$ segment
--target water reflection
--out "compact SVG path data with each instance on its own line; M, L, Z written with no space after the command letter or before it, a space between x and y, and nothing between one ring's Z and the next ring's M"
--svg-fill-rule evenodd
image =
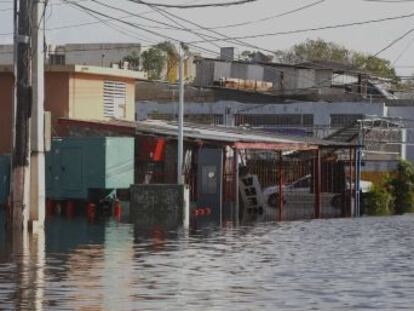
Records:
M383 310L411 309L414 304L414 274L412 267L414 256L414 216L353 219L283 223L260 224L237 228L209 228L189 234L166 230L158 226L145 227L137 224L120 223L110 220L97 221L91 224L82 218L53 217L48 219L46 236L23 236L21 240L7 237L0 247L0 309L11 310L144 310L352 310L368 309Z
M45 280L46 255L45 244L45 235L43 229L30 235L21 233L2 234L4 243L2 251L0 254L0 284L3 284L0 290L0 298L3 294L6 299L0 299L2 301L2 308L6 309L43 311ZM12 272L14 277L11 283L9 272Z

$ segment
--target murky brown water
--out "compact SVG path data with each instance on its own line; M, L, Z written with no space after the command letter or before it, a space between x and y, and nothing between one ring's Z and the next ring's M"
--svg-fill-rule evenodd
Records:
M188 235L181 233L164 233L161 228L139 229L129 224L121 224L111 221L89 224L83 219L68 219L56 217L48 220L46 235L9 244L4 234L0 233L0 310L228 310L414 310L414 216L387 218L372 218L265 224L235 229L225 229Z

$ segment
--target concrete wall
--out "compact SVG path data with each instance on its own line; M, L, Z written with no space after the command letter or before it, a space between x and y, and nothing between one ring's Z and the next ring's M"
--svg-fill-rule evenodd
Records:
M125 57L135 51L139 56L141 52L141 45L134 43L118 43L114 44L105 43L101 44L66 44L64 47L66 64L77 64L108 67L113 63L117 63Z
M104 120L103 111L103 88L105 80L124 81L127 85L127 95L125 120L133 121L135 118L135 84L133 79L125 79L112 77L101 75L95 75L80 73L58 72L47 72L45 76L45 110L51 112L52 118L53 135L62 135L57 126L58 119L64 117L83 119L100 120ZM13 99L13 78L11 73L7 72L0 72L0 154L11 152L12 105Z
M131 185L131 210L130 208L131 221L135 224L139 224L146 227L161 227L165 229L174 229L183 226L189 226L189 193L187 187L180 185Z
M135 51L139 56L141 52L141 45L136 43L100 43L96 44L68 44L60 46L49 46L49 52L54 53L53 48L60 53L58 54L64 54L66 64L77 64L109 67L112 63L117 63L125 57ZM8 65L13 63L13 45L0 45L0 65Z
M315 70L301 69L300 68L297 72L298 74L296 87L299 89L301 89L310 88L315 86Z
M283 104L278 103L272 104L248 104L231 101L217 101L219 102L209 103L185 102L185 114L225 114L226 108L230 110L230 114L310 114L314 115L314 126L329 127L331 119L331 114L361 114L382 116L386 115L385 103L374 103L374 104L358 102L354 103L342 102L335 103L317 102L295 102ZM148 115L153 112L166 113L177 113L177 105L175 102L165 103L159 103L148 101L136 103L136 109L139 120L148 118Z
M70 98L69 89L69 73L50 73L46 74L45 79L45 110L51 112L52 122L53 134L58 135L62 134L58 131L57 123L59 118L64 117L69 117L69 96Z
M126 82L127 86L127 98L126 105L125 120L133 121L135 114L134 100L135 96L135 85L133 80L116 78L103 76L92 76L87 74L77 73L72 73L69 84L69 117L74 118L82 119L99 120L104 119L103 104L104 82L105 80Z

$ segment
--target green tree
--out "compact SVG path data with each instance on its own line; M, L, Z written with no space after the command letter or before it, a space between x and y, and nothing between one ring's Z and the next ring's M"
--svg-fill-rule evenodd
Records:
M395 70L390 61L367 54L347 49L346 47L333 42L327 42L322 39L312 40L309 39L304 42L295 45L287 51L279 51L275 53L280 62L295 64L308 61L318 61L323 60L353 65L361 70L365 70L374 75L391 79L396 83L398 80Z
M389 188L390 186L390 191L394 198L395 210L396 214L401 214L414 211L414 168L410 161L400 161L396 172L394 176L390 178L388 182Z
M164 53L165 53L167 68L167 80L172 83L176 82L177 78L179 61L179 54L174 44L168 41L167 41L159 43L155 47Z
M349 63L349 57L350 51L344 47L338 44L331 42L327 42L321 39L313 40L308 39L307 41L295 45L290 49L286 51L278 51L276 55L282 62L293 63L298 63L306 61L324 60L345 63Z
M268 55L264 54L259 51L253 51L245 50L240 55L242 60L251 62L252 61L257 60L255 59L262 61L260 62L268 63L272 62L273 59L273 55Z
M166 58L164 54L159 48L153 47L142 53L143 64L143 68L146 73L147 71L148 77L151 80L160 80L161 78L161 74L166 62Z
M122 59L122 62L128 62L130 67L135 70L138 70L139 68L140 61L140 57L138 53L135 51L132 52L132 53L126 56Z

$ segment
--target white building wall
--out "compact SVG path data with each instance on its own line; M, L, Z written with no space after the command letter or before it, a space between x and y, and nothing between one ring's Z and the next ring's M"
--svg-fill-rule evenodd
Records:
M371 103L347 102L330 103L322 102L295 102L284 104L249 104L232 101L220 101L212 103L203 103L185 102L185 113L192 114L224 114L226 109L230 109L231 114L314 114L314 126L326 127L330 127L331 114L362 114L376 116L386 116L386 105L382 103L369 104ZM136 110L140 120L146 119L150 113L156 112L161 113L177 113L177 103L159 103L147 101L145 102L136 102Z
M9 65L13 64L13 45L0 45L0 65Z
M406 133L406 143L407 141L406 150L406 159L414 163L414 106L388 106L388 116L395 118L400 118L407 128Z

